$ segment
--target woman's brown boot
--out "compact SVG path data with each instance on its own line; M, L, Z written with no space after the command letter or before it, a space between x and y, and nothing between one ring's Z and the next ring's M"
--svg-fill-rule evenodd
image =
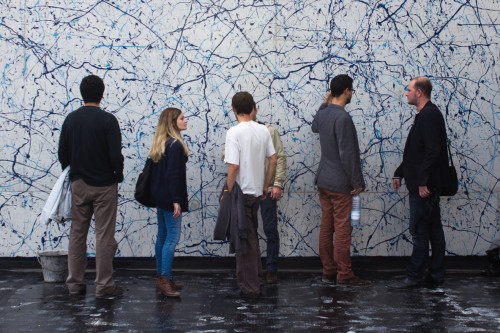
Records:
M183 288L183 284L181 283L177 283L172 280L173 285L175 290L179 291L180 290Z
M183 284L179 283L175 283L172 279L172 281L174 285L174 289L177 290L181 290L183 288ZM156 276L156 285L159 289L161 278L160 280L161 276L162 275L158 274Z
M160 288L161 280L161 276L160 274L156 274L156 287L159 288Z
M175 290L173 282L169 279L167 277L161 276L158 285L158 287L165 296L170 297L179 297L181 293Z

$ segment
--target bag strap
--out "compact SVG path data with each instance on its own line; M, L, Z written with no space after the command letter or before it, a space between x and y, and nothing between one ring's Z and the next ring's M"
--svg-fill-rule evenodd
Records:
M452 167L454 167L454 165L453 161L450 147L449 141L447 138L447 145L449 157L451 164Z
M447 143L447 147L450 161L451 163L451 165L454 169L454 165L452 156L450 146L450 141L447 137L446 139ZM444 119L445 123L446 127L447 126L447 122L446 119ZM445 130L446 136L448 135L447 134Z

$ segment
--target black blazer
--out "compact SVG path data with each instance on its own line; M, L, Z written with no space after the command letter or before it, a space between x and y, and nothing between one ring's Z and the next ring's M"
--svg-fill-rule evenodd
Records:
M168 211L174 211L173 203L180 203L182 213L188 211L188 201L186 177L186 167L187 157L184 152L181 142L170 139L166 142L164 154L158 163L153 163L152 174L151 197L156 206Z
M416 116L407 138L403 155L403 161L394 173L394 177L404 178L407 188L410 193L417 193L419 186L427 186L431 192L439 194L442 184L443 178L447 171L448 166L447 139L445 124L443 116L437 107L430 100Z

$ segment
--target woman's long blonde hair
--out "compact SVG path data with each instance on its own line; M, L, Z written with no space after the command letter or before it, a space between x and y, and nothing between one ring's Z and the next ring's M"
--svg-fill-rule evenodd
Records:
M165 144L169 138L173 138L174 142L179 141L182 145L187 156L189 152L187 146L184 141L177 126L177 119L182 112L182 111L176 108L167 108L162 111L160 116L151 147L149 154L154 163L158 163L163 155L165 150Z

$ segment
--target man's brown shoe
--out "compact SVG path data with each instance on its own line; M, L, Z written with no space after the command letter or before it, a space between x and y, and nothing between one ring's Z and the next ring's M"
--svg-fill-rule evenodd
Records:
M82 287L74 287L71 289L68 288L69 294L72 295L84 295L86 292L86 287L84 286Z
M269 284L273 284L277 283L278 278L277 276L277 272L275 271L267 271L266 276L266 283Z
M103 288L96 292L96 298L101 298L118 296L122 295L124 290L122 287L115 284L114 286Z
M371 285L371 282L367 280L363 280L358 277L354 275L351 278L347 279L338 279L337 281L337 285L354 286L367 286Z
M337 281L336 279L336 275L331 275L323 274L322 277L322 282L328 284L335 285Z
M82 283L79 284L73 283L69 285L66 285L68 289L68 291L70 295L84 295L86 292L86 284Z

